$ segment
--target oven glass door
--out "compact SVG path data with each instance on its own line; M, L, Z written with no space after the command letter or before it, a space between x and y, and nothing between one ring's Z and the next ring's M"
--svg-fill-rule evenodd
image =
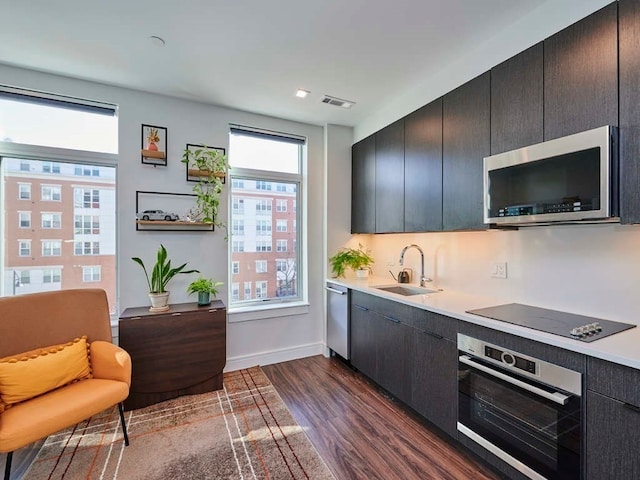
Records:
M580 397L570 394L564 405L494 376L490 370L499 372L533 387L553 394L556 390L501 368L477 358L473 358L473 362L489 368L480 370L459 361L459 422L507 454L546 478L567 480L580 479L581 424L581 406Z

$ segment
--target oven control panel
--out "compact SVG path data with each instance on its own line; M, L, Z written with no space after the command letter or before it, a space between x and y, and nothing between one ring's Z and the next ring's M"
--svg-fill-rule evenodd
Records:
M485 344L484 356L503 363L507 365L535 375L536 373L536 363L530 360L508 352L486 345Z

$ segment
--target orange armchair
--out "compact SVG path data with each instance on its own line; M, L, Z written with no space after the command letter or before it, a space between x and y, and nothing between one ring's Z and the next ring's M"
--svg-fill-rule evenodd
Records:
M91 371L91 378L80 380L15 404L0 413L0 453L7 453L4 479L9 480L13 451L81 421L117 404L119 408L125 443L129 445L122 403L128 397L131 377L131 360L127 352L113 344L107 299L104 291L99 289L75 289L31 294L0 298L0 359L52 345L63 344L86 335L89 346L88 358ZM3 393L0 386L0 401Z

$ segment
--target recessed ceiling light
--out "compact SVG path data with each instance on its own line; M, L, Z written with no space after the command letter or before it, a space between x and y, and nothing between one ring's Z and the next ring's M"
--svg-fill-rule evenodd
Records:
M158 36L150 36L149 39L154 46L159 47L164 47L165 45L165 40L162 38Z
M302 89L298 89L296 93L296 96L300 98L304 98L311 92Z

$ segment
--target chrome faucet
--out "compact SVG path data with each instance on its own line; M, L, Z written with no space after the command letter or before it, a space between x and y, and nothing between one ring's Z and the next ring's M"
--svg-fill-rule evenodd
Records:
M405 246L401 252L399 263L403 267L404 256L407 250L412 247L416 248L420 252L421 256L421 270L420 283L420 287L426 287L426 283L433 280L425 277L424 268L424 253L420 246L416 244L412 244Z

